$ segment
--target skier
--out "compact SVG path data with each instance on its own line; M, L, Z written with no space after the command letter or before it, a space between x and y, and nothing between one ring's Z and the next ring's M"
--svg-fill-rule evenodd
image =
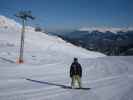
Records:
M72 64L71 63L70 72L70 76L72 80L71 84L72 88L81 88L81 82L82 72L82 68L80 64L78 63L78 59L76 58L74 58L74 60ZM77 81L78 85L78 87L75 86L75 82Z

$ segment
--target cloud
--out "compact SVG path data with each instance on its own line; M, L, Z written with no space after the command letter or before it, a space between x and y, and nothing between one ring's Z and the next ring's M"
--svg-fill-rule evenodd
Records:
M83 31L87 31L92 32L93 31L97 31L105 33L105 32L109 31L113 33L116 33L120 31L126 32L127 31L133 31L133 27L127 27L129 28L124 27L126 28L122 27L124 28L114 27L83 27L78 30Z

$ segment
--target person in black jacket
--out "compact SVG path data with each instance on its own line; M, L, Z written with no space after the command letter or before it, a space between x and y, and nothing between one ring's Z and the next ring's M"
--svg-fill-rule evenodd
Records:
M81 88L81 82L82 72L82 68L80 64L78 63L78 59L76 58L74 58L74 60L72 64L71 63L70 72L70 76L72 80L71 84L72 88L75 88L74 84L77 79L78 84L78 88Z

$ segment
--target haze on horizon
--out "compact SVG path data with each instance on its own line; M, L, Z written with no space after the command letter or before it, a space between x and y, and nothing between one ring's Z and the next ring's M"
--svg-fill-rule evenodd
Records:
M133 5L132 7L133 1L131 0L0 0L0 15L3 15L14 18L19 21L18 19L14 17L14 14L19 11L24 10L31 10L33 14L36 18L37 19L28 23L34 26L39 26L43 27L47 30L51 31L60 30L65 30L78 29L82 27L132 27L133 25L133 12L132 14Z

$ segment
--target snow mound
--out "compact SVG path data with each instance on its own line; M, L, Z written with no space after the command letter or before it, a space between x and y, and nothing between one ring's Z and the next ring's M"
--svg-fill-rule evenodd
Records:
M2 15L0 15L0 28L2 28L14 30L21 31L22 25L17 22L14 20L9 18ZM29 32L36 30L34 28L30 26L26 26L26 31Z
M57 56L60 55L60 57L65 56L78 57L89 58L102 57L106 55L96 52L92 52L84 49L80 47L78 47L66 42L60 38L55 36L50 36L44 33L40 32L35 32L33 27L28 26L26 30L25 37L25 47L26 49L30 47L34 47L34 49L42 49L47 53L55 53L53 54ZM13 20L3 16L0 17L1 26L5 27L4 26L8 27L9 28L0 29L0 37L3 37L0 40L3 40L8 42L9 43L15 43L13 44L19 46L20 42L19 37L20 39L20 28L17 28L22 26ZM16 30L12 30L12 28L14 29L18 29ZM10 39L9 37L10 35Z
M106 56L102 54L97 52L92 52L84 49L80 47L78 47L66 42L60 38L59 37L51 36L50 36L46 34L44 34L40 32L30 32L26 34L28 35L27 36L26 41L30 43L33 43L43 49L49 51L60 52L61 54L65 54L75 57L73 56L81 57L81 56L86 58L90 57L89 58L101 57Z
M14 19L10 19L4 16L0 15L0 27L3 28L10 28L14 29L21 28L21 25L13 20Z

